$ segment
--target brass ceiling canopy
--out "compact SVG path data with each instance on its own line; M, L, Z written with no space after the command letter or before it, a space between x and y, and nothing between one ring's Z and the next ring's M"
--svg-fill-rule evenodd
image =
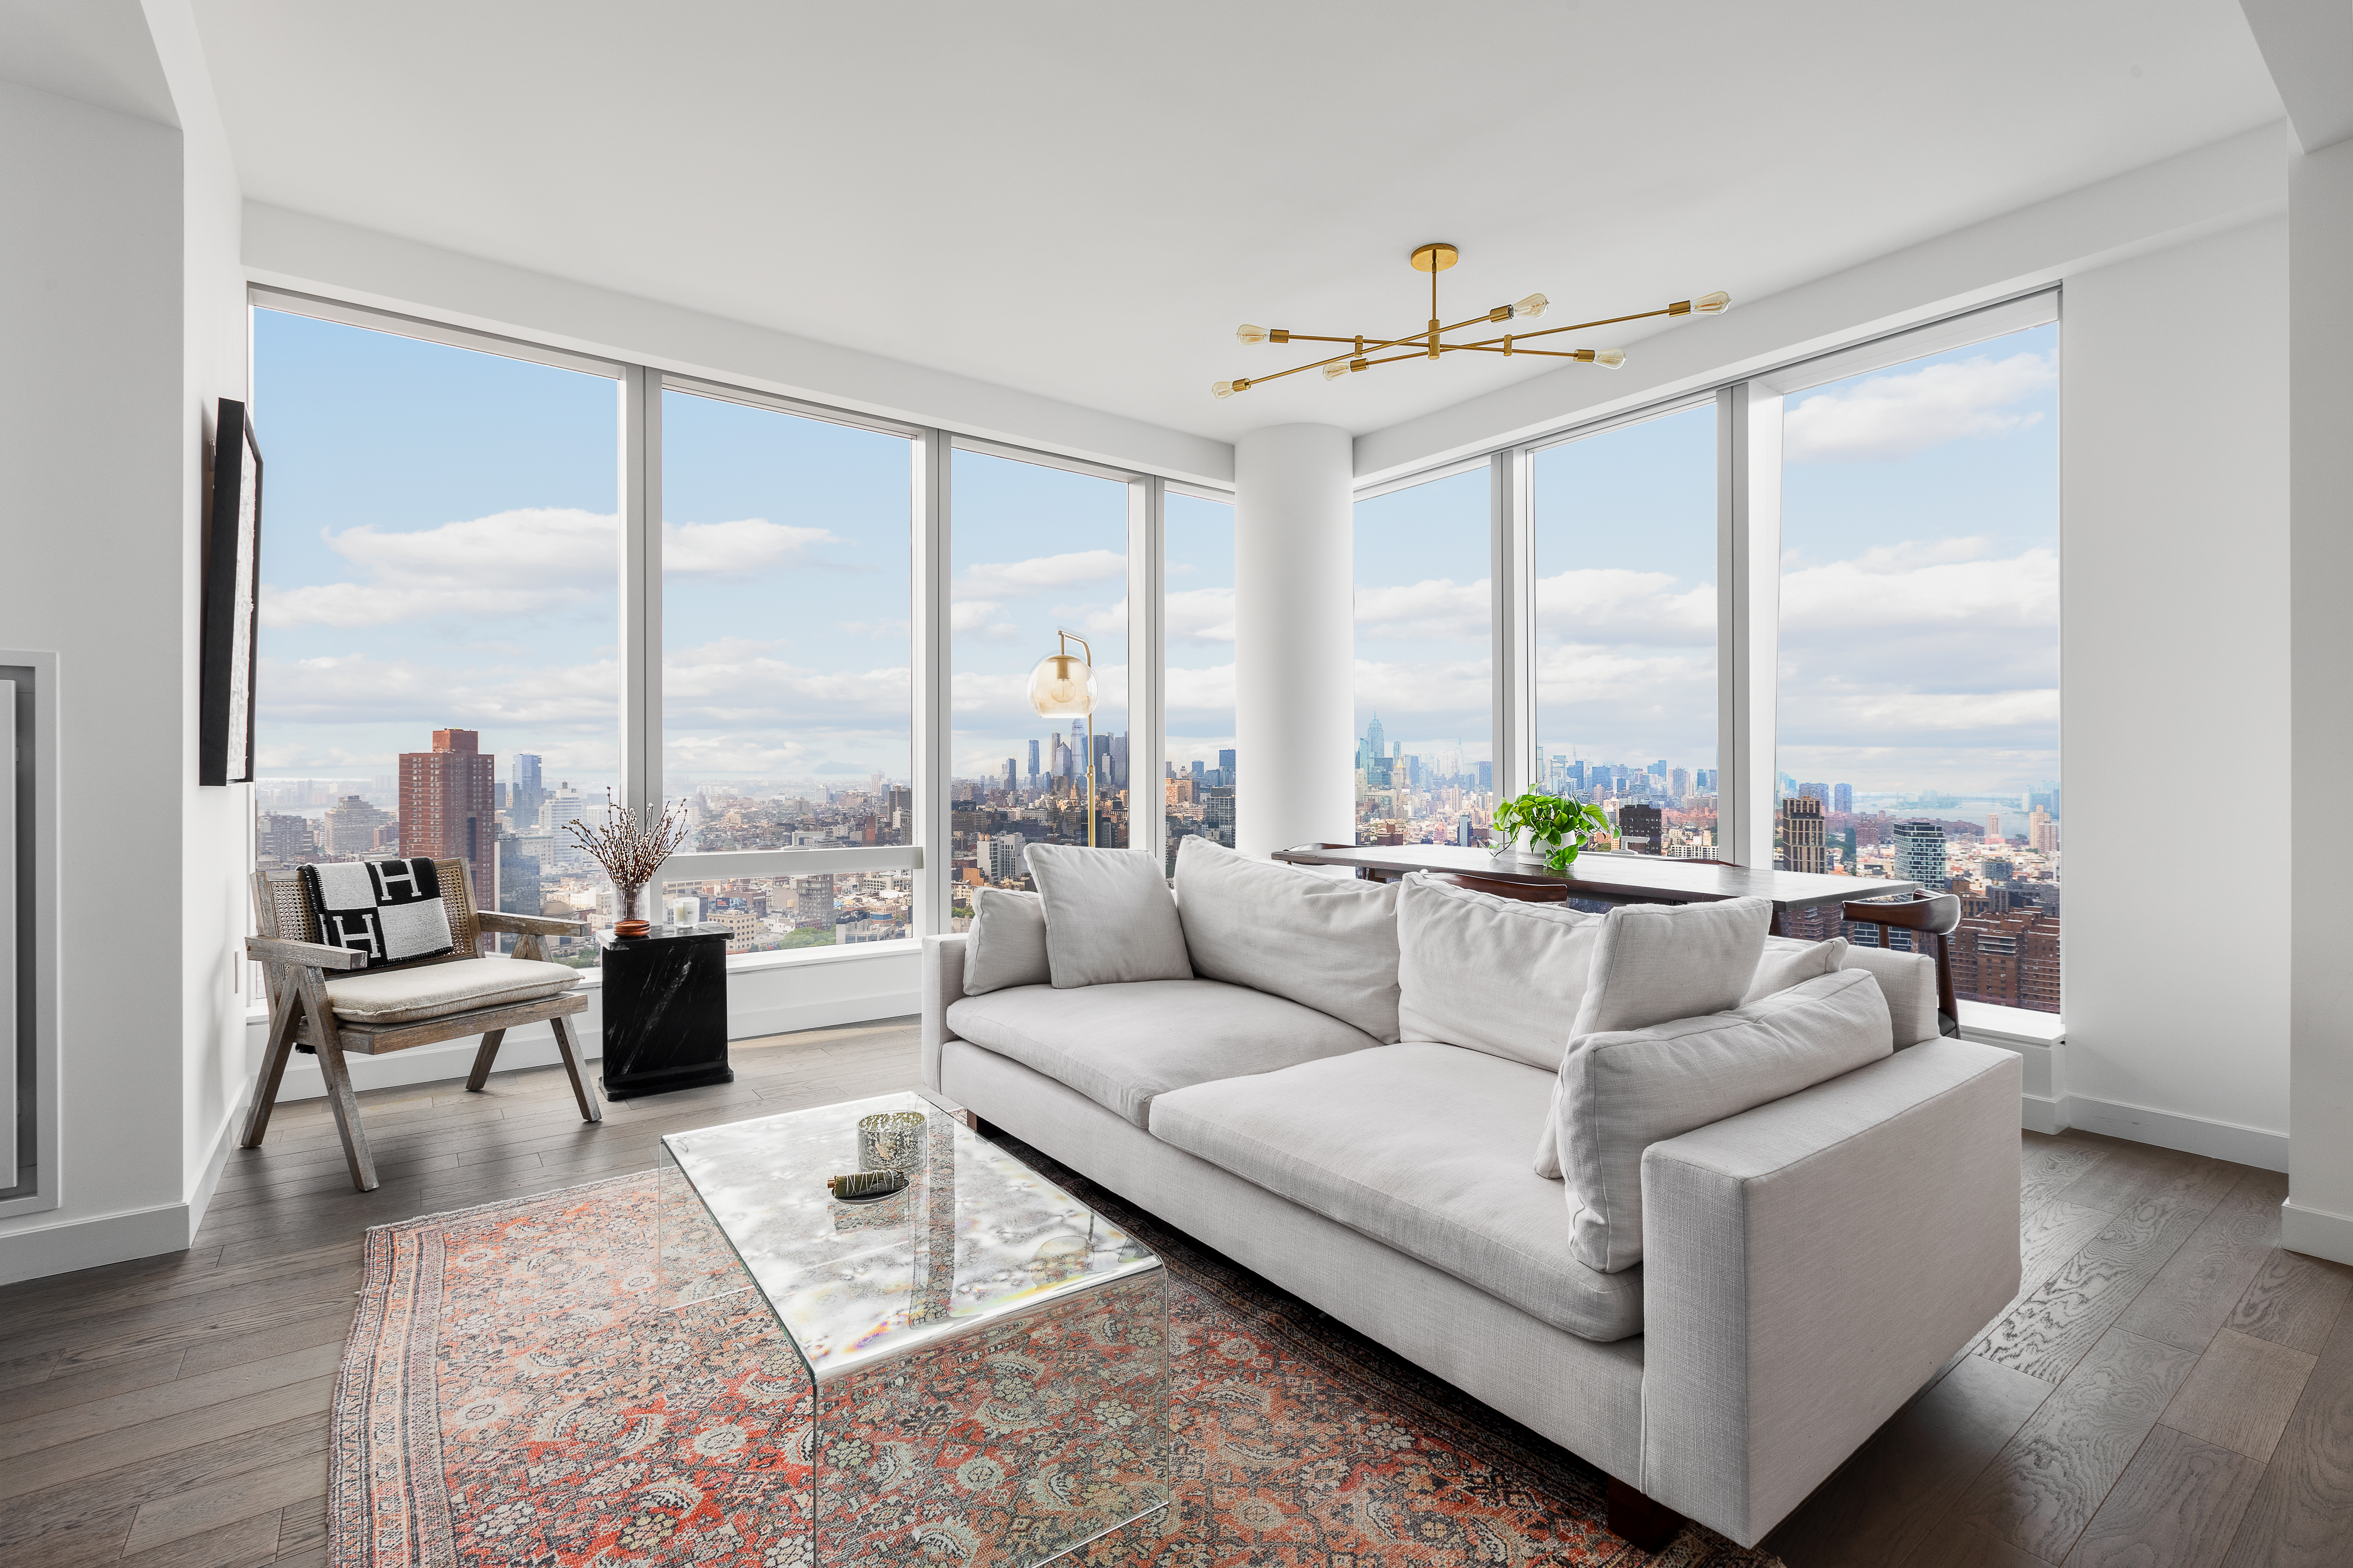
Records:
M1213 383L1212 395L1222 399L1267 381L1318 368L1328 381L1379 365L1414 358L1435 360L1452 351L1564 357L1612 369L1623 365L1625 354L1615 348L1560 350L1523 346L1531 339L1653 317L1721 313L1729 306L1729 295L1720 291L1654 310L1532 332L1454 343L1442 342L1443 335L1461 329L1542 316L1550 303L1540 292L1449 325L1441 323L1438 310L1438 273L1458 264L1460 248L1445 241L1417 246L1409 257L1411 267L1430 275L1430 315L1424 332L1394 339L1315 334L1243 324L1235 334L1243 344L1302 342L1349 344L1343 353L1265 376Z

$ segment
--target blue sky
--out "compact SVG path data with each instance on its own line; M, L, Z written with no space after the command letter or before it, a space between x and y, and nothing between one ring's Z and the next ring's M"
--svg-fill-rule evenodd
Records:
M615 777L617 698L615 507L618 385L611 379L267 311L255 312L255 421L267 467L259 745L263 776L372 777L446 725L480 728L486 751L543 755L548 778L599 789ZM2056 328L2045 326L1796 395L1787 400L1780 767L1873 792L2012 792L2056 776ZM667 755L670 779L844 779L908 773L910 450L902 438L675 392L665 394ZM1548 449L1534 458L1542 741L1594 760L1714 765L1714 415L1701 408ZM1127 725L1126 485L1113 480L963 450L954 456L955 772L992 775L1047 731L1022 700L1027 673L1064 626L1094 641L1103 734ZM1357 732L1377 709L1390 736L1419 752L1489 756L1488 478L1482 469L1365 502L1356 508ZM1231 744L1231 506L1175 495L1168 501L1170 757L1181 764Z

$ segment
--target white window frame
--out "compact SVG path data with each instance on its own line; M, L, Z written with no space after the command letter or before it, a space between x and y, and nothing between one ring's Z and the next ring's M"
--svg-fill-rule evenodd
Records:
M1131 836L1135 847L1165 855L1163 812L1135 808L1134 779L1155 781L1165 763L1165 497L1168 488L1231 503L1232 492L938 428L909 423L749 387L259 283L248 283L248 305L603 376L619 383L619 585L621 669L619 743L622 800L641 811L659 812L663 805L661 394L668 389L907 438L912 442L911 734L913 842L909 844L714 852L674 855L661 867L662 883L902 870L913 874L914 932L911 939L857 948L858 958L909 949L923 937L950 929L953 640L950 630L954 452L960 450L1113 480L1128 487ZM779 955L756 953L732 956L730 968L759 965Z

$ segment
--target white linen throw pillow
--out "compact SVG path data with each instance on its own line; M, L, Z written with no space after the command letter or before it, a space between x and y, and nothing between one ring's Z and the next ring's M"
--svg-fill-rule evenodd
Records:
M1642 1260L1641 1158L1649 1146L1770 1102L1892 1054L1889 1012L1873 976L1857 969L1819 977L1737 1010L1656 1024L1644 1029L1581 1035L1571 1042L1559 1071L1561 1141L1567 1153L1573 1254L1590 1267L1616 1273Z
M1197 835L1181 841L1176 863L1177 906L1187 948L1198 975L1277 995L1347 1022L1387 1044L1399 1039L1398 885L1334 878L1233 852Z
M1041 896L1051 985L1061 990L1100 984L1194 978L1174 899L1156 863L1141 852L1038 843L1026 850L1025 863Z
M1468 1048L1552 1071L1557 1069L1567 1038L1567 1026L1578 1013L1605 917L1556 904L1533 904L1455 886L1417 872L1403 879L1398 903L1398 1037L1407 1042L1437 1042Z
M1567 1034L1571 1042L1580 1035L1644 1029L1654 1023L1721 1012L1738 1006L1754 979L1773 916L1769 899L1748 897L1685 906L1629 905L1612 908L1604 917L1584 996ZM1535 1173L1549 1179L1561 1179L1559 1092L1555 1088L1553 1110L1542 1129L1535 1160Z
M1810 980L1844 969L1850 943L1841 937L1817 942L1767 936L1753 980L1740 1001L1744 1006Z
M974 892L975 913L968 933L963 990L967 996L1021 986L1051 984L1043 901L1039 894L1004 888L982 887Z

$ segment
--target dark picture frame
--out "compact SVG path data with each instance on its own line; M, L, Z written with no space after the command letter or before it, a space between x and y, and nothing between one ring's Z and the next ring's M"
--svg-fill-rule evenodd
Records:
M199 785L223 785L253 779L253 689L257 658L262 461L244 402L225 398L219 401L205 546L200 679Z

